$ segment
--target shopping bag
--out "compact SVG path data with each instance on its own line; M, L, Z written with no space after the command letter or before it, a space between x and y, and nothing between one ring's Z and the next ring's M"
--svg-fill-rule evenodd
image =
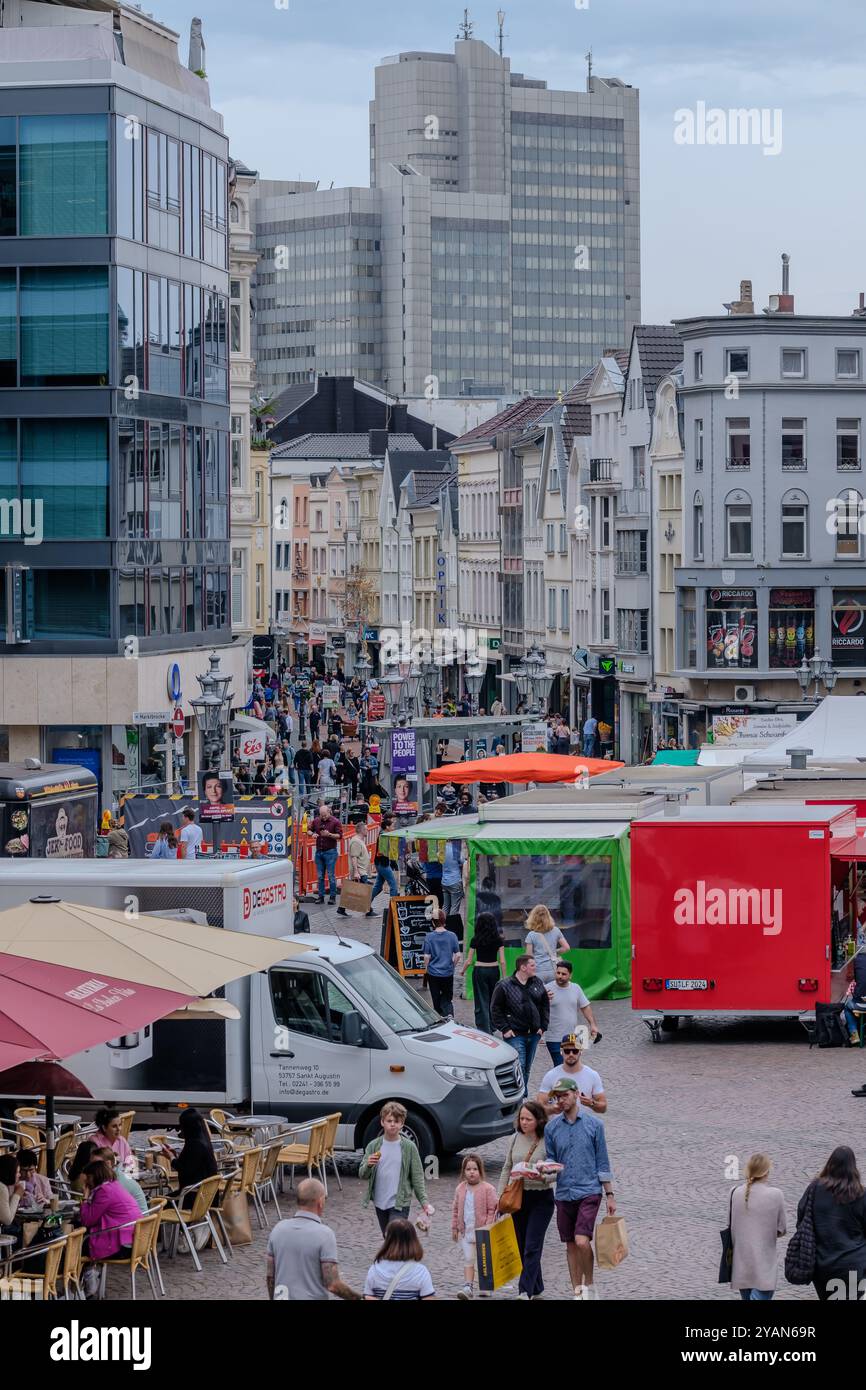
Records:
M225 1196L220 1207L223 1223L232 1246L249 1244L253 1242L248 1200L244 1193L234 1192Z
M341 886L339 902L339 906L346 910L366 913L371 905L373 884L345 879Z
M517 1279L523 1269L512 1218L509 1214L489 1227L479 1228L476 1232L476 1250L478 1270L479 1291L492 1292Z
M596 1260L598 1267L602 1269L612 1269L617 1267L629 1254L629 1244L624 1218L617 1216L605 1216L597 1226L595 1234Z

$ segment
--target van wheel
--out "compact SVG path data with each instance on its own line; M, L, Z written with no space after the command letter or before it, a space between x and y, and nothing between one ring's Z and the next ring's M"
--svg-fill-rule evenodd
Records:
M415 1143L424 1165L430 1155L436 1156L438 1151L435 1137L429 1122L416 1112L409 1109L402 1133ZM381 1127L378 1116L373 1116L367 1126L362 1137L362 1144L364 1148L381 1134Z
M678 1030L679 1022L679 1016L665 1016L661 1022L661 1031L667 1033L672 1033Z

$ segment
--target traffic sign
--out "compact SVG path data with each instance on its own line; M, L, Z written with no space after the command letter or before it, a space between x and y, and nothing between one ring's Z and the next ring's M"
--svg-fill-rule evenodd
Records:
M182 738L185 730L185 716L183 711L180 707L176 707L173 712L171 722L171 726L176 738Z
M170 711L165 710L163 711L134 711L132 721L134 725L151 725L156 726L168 723L171 716Z

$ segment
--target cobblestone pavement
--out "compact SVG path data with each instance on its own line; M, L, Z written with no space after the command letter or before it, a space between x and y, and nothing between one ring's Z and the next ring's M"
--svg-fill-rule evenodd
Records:
M619 1211L627 1223L632 1253L618 1270L600 1272L597 1283L601 1299L730 1299L737 1296L716 1282L720 1250L719 1231L726 1223L730 1179L754 1151L765 1151L773 1161L771 1181L785 1191L789 1233L794 1228L797 1200L834 1145L849 1142L866 1170L866 1100L851 1097L851 1088L866 1081L866 1054L857 1050L810 1050L797 1024L762 1021L703 1025L671 1035L656 1046L628 1000L594 1005L603 1038L588 1060L601 1074L610 1103L605 1122ZM202 1252L204 1272L197 1276L187 1255L162 1264L169 1298L263 1299L266 1232L256 1233L254 1245L239 1249L226 1269L213 1251ZM349 1284L360 1289L379 1240L375 1216L361 1207L362 1189L356 1175L358 1159L342 1158L343 1192L331 1179L326 1218L337 1234L341 1272ZM429 1191L436 1210L430 1234L422 1242L439 1298L454 1298L462 1282L462 1260L450 1237L450 1205L458 1178L458 1163L449 1161ZM548 1232L543 1265L548 1299L570 1296L563 1252L553 1224ZM379 919L335 918L332 908L310 908L313 931L339 926L343 933L378 944ZM508 1145L505 1138L485 1148L489 1176L495 1183ZM781 1279L780 1299L814 1299L813 1290L790 1287ZM110 1275L109 1296L127 1297L128 1281L119 1271ZM547 1052L541 1047L531 1076L534 1087L547 1067ZM472 1023L472 1003L456 1000L457 1018ZM286 1215L294 1203L288 1192L281 1204Z

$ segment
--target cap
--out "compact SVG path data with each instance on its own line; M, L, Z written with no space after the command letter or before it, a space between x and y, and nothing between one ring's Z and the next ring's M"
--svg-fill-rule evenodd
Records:
M585 1026L581 1026L576 1032L572 1032L568 1034L561 1039L561 1047L569 1046L582 1050L586 1048L589 1040L588 1035L588 1030Z
M578 1086L574 1079L570 1077L562 1076L553 1086L550 1093L578 1091Z

